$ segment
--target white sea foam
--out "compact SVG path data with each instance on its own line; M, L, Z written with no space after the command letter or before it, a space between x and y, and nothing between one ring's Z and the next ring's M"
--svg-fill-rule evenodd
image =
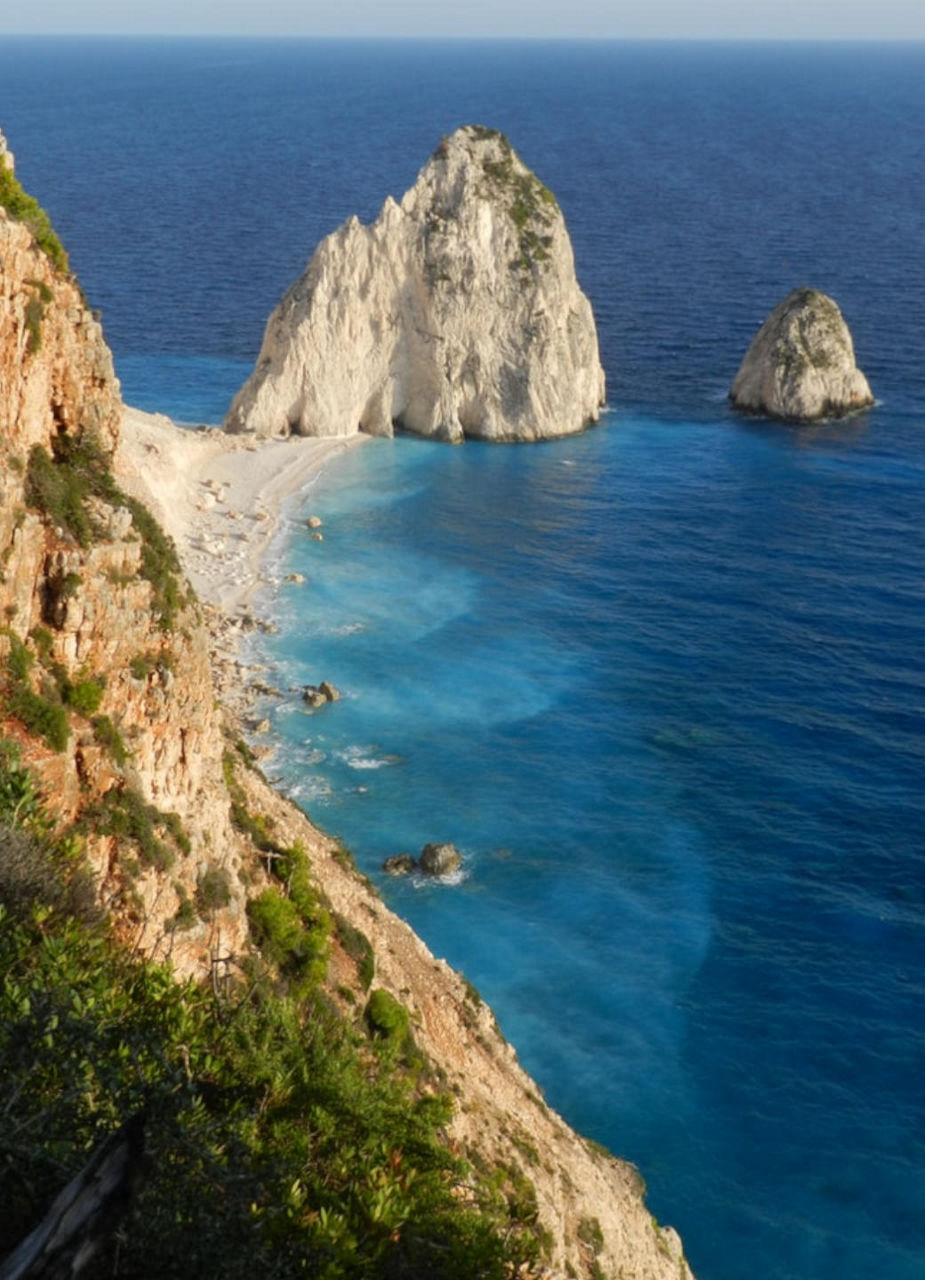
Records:
M334 753L334 757L340 760L349 767L356 770L376 770L399 763L399 757L392 755L376 755L376 746L365 746L353 745Z

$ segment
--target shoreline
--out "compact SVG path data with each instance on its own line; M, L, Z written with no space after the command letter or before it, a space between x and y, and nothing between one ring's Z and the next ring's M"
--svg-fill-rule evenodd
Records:
M245 678L261 668L241 660L237 650L244 635L273 624L254 615L255 596L262 588L275 586L278 580L267 571L267 560L283 529L286 508L294 499L316 485L329 461L366 441L366 436L258 440L252 436L228 434L218 427L182 428L165 415L147 412L125 405L114 471L125 491L146 504L175 544L183 571L203 608L219 699L234 716L243 717L260 695Z

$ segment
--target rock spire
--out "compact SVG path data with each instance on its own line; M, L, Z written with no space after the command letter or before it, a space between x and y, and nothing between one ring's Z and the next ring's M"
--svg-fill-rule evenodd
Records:
M445 137L399 204L388 196L376 221L364 227L355 216L321 242L301 278L291 287L269 319L256 368L233 401L225 429L267 436L292 432L312 436L391 435L396 429L442 440L529 441L575 433L597 419L604 400L604 380L591 306L577 284L570 240L556 198L522 162L502 133L470 124Z
M735 408L796 422L810 422L844 415L873 404L873 396L864 374L857 368L851 335L835 300L815 289L797 288L772 311L752 341L730 390L730 400Z

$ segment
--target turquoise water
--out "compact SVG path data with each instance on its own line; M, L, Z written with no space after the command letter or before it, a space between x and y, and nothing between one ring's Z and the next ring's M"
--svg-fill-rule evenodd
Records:
M925 1274L925 955L925 665L923 661L925 222L925 50L921 47L727 47L0 41L0 118L27 184L51 210L112 343L127 400L194 422L216 422L253 361L265 317L320 237L353 212L374 216L386 191L400 194L442 133L469 119L503 127L561 201L598 322L612 408L601 427L573 440L522 449L374 441L338 460L292 519L279 564L308 578L263 603L283 624L263 650L285 695L271 710L279 750L271 767L318 821L342 835L374 878L384 856L450 838L465 852L464 876L449 884L381 881L388 900L481 989L552 1104L581 1129L641 1165L656 1216L679 1227L700 1280L911 1280ZM799 431L732 417L724 395L753 330L774 303L801 282L831 291L843 305L879 404L839 427ZM305 715L297 688L327 677L345 696L318 715ZM324 516L324 542L311 542L301 520L310 509Z

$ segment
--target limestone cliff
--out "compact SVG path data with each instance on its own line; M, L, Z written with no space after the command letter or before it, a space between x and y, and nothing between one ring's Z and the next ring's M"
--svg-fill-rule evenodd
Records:
M501 1179L527 1179L535 1190L537 1223L548 1236L549 1262L572 1275L677 1280L691 1277L676 1235L650 1218L636 1170L586 1143L546 1106L500 1033L489 1009L388 910L339 849L245 763L246 749L235 750L215 701L207 638L172 549L137 498L124 494L110 468L120 429L120 392L103 336L46 225L9 185L7 212L0 210L0 737L13 742L39 779L57 822L83 835L98 894L121 934L143 955L172 958L178 974L212 981L239 974L251 951L244 900L267 889L268 844L304 847L319 891L341 921L331 943L326 996L359 1033L367 986L347 939L368 936L375 981L410 1009L417 1043L444 1077L458 1104L447 1137L453 1148Z
M466 126L443 140L399 205L388 196L377 220L367 227L353 217L318 246L303 276L293 285L269 319L256 368L231 405L225 428L260 434L347 435L360 431L388 437L397 429L442 440L529 441L575 433L597 419L604 400L604 380L591 306L577 284L569 236L555 197L522 162L502 134L477 126Z
M730 400L735 408L796 422L807 422L839 417L874 403L865 375L857 368L851 335L835 301L817 290L797 288L772 311L752 341L730 390Z
M95 815L87 845L102 900L118 911L121 926L148 954L171 954L185 971L211 964L211 957L240 949L247 941L243 891L235 873L243 844L231 827L222 771L223 730L214 698L206 640L170 547L144 509L121 494L109 470L120 427L121 395L99 322L93 318L39 207L25 197L6 170L8 203L25 221L0 209L0 725L38 774L62 824ZM228 881L227 907L179 934L166 924L211 870ZM128 824L142 840L127 842L116 837Z

